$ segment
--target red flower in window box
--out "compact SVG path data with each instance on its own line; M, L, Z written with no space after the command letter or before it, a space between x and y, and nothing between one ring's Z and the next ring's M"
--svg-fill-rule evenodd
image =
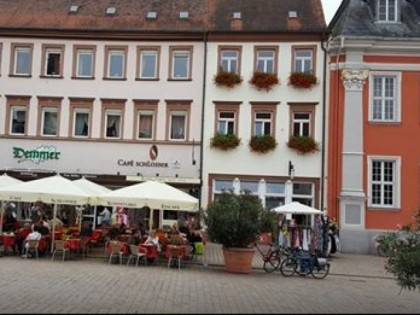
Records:
M214 81L217 86L224 86L230 88L232 88L236 85L241 83L242 81L242 77L241 79L240 75L235 72L230 72L221 70L220 69L214 77Z
M290 85L296 88L302 88L304 89L311 88L318 83L317 77L313 74L310 72L294 72L289 76L289 80L288 85Z
M316 142L312 137L302 136L291 136L287 144L290 148L295 150L299 152L297 153L305 154L313 152L319 151L319 143Z
M258 72L257 71L253 73L253 76L249 82L249 83L253 85L259 90L264 89L268 91L275 85L280 83L278 79L277 74L272 73Z

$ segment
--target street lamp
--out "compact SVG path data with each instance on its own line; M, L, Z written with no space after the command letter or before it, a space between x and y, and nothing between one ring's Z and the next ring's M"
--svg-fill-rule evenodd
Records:
M293 179L295 171L294 166L290 160L289 162L288 174L291 180L292 179Z
M285 189L285 204L291 203L292 201L293 189L293 185L292 180L294 176L295 170L294 166L290 160L289 162L288 169L288 173L289 177L286 182ZM286 214L286 219L289 220L292 218L291 214Z

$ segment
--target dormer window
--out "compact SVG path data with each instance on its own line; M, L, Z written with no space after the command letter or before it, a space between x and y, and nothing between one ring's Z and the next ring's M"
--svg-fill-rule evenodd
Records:
M77 12L79 8L80 7L76 5L72 5L71 7L70 5L69 12L72 13L77 13Z
M156 19L157 17L157 12L153 11L149 11L147 14L146 18L149 19Z
M106 15L115 15L116 11L116 7L107 7L106 11Z
M297 16L297 12L295 11L289 11L288 14L289 18L296 18Z
M233 15L233 19L241 19L241 12L234 12Z
M377 21L382 22L398 22L400 19L399 0L377 0Z
M182 11L180 12L179 13L179 18L184 20L189 18L189 12L187 11Z

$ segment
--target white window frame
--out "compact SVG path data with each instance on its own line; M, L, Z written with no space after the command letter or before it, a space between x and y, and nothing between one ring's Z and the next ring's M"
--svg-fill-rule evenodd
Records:
M93 78L94 62L94 53L93 49L89 49L82 48L78 49L77 48L76 59L76 77L81 78ZM81 63L81 60L82 56L90 56L90 65L89 74L84 74L82 73L84 69L83 67L83 63Z
M49 137L57 137L59 133L59 112L57 107L42 107L41 116L41 127L40 132L42 136ZM55 113L56 115L56 127L55 134L46 134L44 129L45 123L45 114L49 112L50 113Z
M376 9L377 17L377 21L380 22L399 22L400 18L400 0L377 0L377 11ZM393 18L390 17L391 14L395 14Z
M235 111L232 111L222 110L217 113L218 117L217 126L217 132L220 134L228 134L230 129L232 130L231 134L235 134L236 128L236 119L235 115L236 115ZM221 118L222 114L230 114L234 117L222 117ZM228 127L231 126L231 128Z
M91 110L86 108L75 108L73 112L73 121L72 132L72 136L76 138L88 138L90 133L90 127L91 129L90 122L91 114ZM88 130L86 135L76 135L76 128L77 118L76 120L77 114L88 114L88 118L87 122Z
M53 48L47 48L45 52L45 57L44 74L45 76L54 77L58 77L62 76L62 70L63 56L63 52L61 49ZM50 56L52 56L53 55L58 55L59 57L58 73L52 72L54 73L48 73L48 68Z
M185 80L190 78L190 72L191 54L191 50L176 49L172 51L172 61L171 78L175 80ZM184 61L182 60L186 59L185 64L186 69L185 70L186 73L185 76L180 76L182 75L176 76L175 74L176 64L177 66L177 61ZM183 63L182 66L184 66Z
M107 67L107 78L116 79L120 79L124 78L125 72L125 59L126 53L122 50L114 49L110 49L107 56L108 60ZM115 57L119 57L122 59L117 61L122 63L120 64L116 64L120 67L119 71L122 73L121 74L117 73L113 74L111 71L113 63L113 61L112 63L114 55Z
M262 136L267 134L265 132L264 134L266 124L269 124L270 128L270 133L269 131L268 135L272 135L273 133L273 113L271 112L261 111L257 111L255 112L254 129L254 136ZM265 115L267 114L270 115L270 118L265 118L257 117L262 114ZM260 134L257 126L259 124L261 124L261 128L260 128L262 132Z
M137 135L137 139L142 140L152 140L154 137L155 116L155 112L152 110L140 110L137 112L138 126ZM151 131L150 137L140 137L141 121L141 119L140 119L142 115L148 116L152 116Z
M122 112L121 110L113 109L109 109L105 111L104 138L109 139L121 139L122 135ZM109 116L118 116L119 118L118 126L115 127L117 127L116 132L117 130L117 135L115 136L107 136L107 132L109 120Z
M397 156L368 156L367 158L368 166L367 164L368 174L368 205L370 208L393 209L400 209L401 183L401 157ZM393 182L384 182L383 180L377 183L382 186L381 191L381 204L374 204L372 200L373 195L372 186L375 182L374 182L372 177L373 167L373 162L393 162ZM392 184L393 188L392 192L394 197L393 204L391 205L384 204L383 187L386 184ZM381 166L381 172L383 176L383 166Z
M185 141L187 138L187 131L188 113L185 111L180 111L174 110L170 112L170 117L169 132L168 139L172 141ZM174 116L183 116L184 118L184 124L183 137L181 138L173 138L172 135L172 130L173 120Z
M369 122L395 123L400 122L401 116L401 72L371 72L369 75L369 84L370 88L369 95ZM380 76L383 80L386 77L394 77L394 97L386 97L384 94L385 91L384 86L383 81L381 85L382 91L382 95L378 97L374 96L375 89L374 82L374 78L379 78ZM394 118L392 119L383 119L385 113L384 102L387 100L394 100L393 112ZM382 119L374 119L374 100L382 100L381 110L382 114Z
M233 72L239 74L239 51L235 49L222 49L220 53L220 67L221 67L223 71L229 72ZM229 56L225 54L232 54L232 53L236 55L234 56Z
M157 72L158 66L158 62L159 54L157 50L147 49L145 50L141 50L140 53L140 61L139 66L140 64L139 75L140 79L157 79L158 77L158 70ZM144 65L146 64L145 59L146 56L154 56L154 62L153 66L154 70L152 75L148 76L144 74Z
M14 58L13 73L14 75L23 76L30 76L31 74L32 53L32 48L30 47L20 46L16 46L14 50ZM24 53L28 55L28 63L26 71L22 72L18 72L18 64L21 62L19 56L20 53Z
M301 136L310 137L311 135L311 113L309 112L293 112L292 116L293 121L292 122L293 127L292 128L293 132L293 136L303 137ZM296 118L296 115L303 115L301 114L308 115L308 118ZM308 133L309 134L304 134L304 126L307 125ZM295 130L295 126L298 126L299 131L296 135Z
M256 63L257 71L260 72L268 73L272 74L275 73L275 61L276 53L274 50L270 49L259 49L257 50ZM263 56L261 55L265 53L270 53L273 55L269 56ZM262 63L262 68L259 67L260 63ZM271 69L269 66L270 61L271 63Z
M28 123L28 107L26 106L16 105L12 105L10 108L10 119L9 134L12 135L24 135L27 133ZM14 113L19 111L23 111L25 113L24 130L22 133L14 132L13 131L13 121Z
M313 49L307 48L298 48L294 49L294 72L311 72L313 71L314 53ZM299 56L299 52L310 52L310 56Z

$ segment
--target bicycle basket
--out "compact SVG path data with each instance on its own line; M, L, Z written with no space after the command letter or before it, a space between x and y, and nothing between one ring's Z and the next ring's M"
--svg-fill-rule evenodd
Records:
M327 260L326 258L318 257L317 258L317 263L319 267L323 267L327 264Z

